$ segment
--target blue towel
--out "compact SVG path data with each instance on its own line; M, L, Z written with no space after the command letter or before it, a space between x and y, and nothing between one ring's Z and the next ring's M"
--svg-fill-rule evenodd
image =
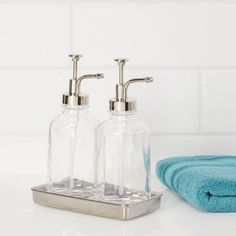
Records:
M156 169L156 173L161 182L171 189L179 194L183 198L192 204L204 210L212 212L236 212L236 156L193 156L191 157L174 157L162 160L157 163Z

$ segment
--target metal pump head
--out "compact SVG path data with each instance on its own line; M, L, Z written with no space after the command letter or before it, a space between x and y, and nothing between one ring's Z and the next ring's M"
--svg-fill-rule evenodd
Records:
M84 75L78 78L78 62L82 56L82 55L77 54L73 54L68 56L72 58L73 66L73 75L72 79L69 80L69 93L65 94L63 94L63 101L62 99L63 104L68 105L88 105L89 103L89 95L80 92L80 87L82 80L87 79L100 79L104 77L104 75L100 73L96 74L90 74Z
M129 60L124 58L120 58L118 59L113 59L118 63L119 69L119 84L116 84L116 96L115 98L110 100L109 103L110 107L110 111L115 111L119 112L126 111L131 111L136 110L136 101L132 99L129 99L127 94L128 92L128 88L130 84L138 82L144 82L148 83L153 82L153 78L151 77L137 78L131 79L126 82L124 82L124 64Z

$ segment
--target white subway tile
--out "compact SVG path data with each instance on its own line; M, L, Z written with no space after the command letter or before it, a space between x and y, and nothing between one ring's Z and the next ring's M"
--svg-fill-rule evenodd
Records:
M198 75L196 71L185 71L181 70L177 71L162 71L154 70L149 72L155 79L154 84L146 84L142 86L136 85L136 88L133 88L134 93L138 101L138 108L140 111L140 116L150 124L151 132L154 133L159 133L198 132L199 113Z
M61 107L62 96L61 98L62 93L68 91L68 72L63 70L54 71L48 70L44 71L32 70L21 70L11 71L5 70L0 72L0 85L1 103L0 132L9 133L44 133L48 132L49 123L61 110L60 105Z
M44 2L40 3L40 1L33 2L25 1L21 2L14 1L9 3L4 2L0 4L0 36L0 67L28 67L32 66L37 67L47 67L51 66L56 67L63 67L67 66L67 58L65 57L68 53L70 49L70 34L69 5L61 2Z
M236 136L234 135L192 135L152 135L152 150L153 164L157 161L168 157L177 156L205 155L236 155L235 142L236 144Z
M202 120L202 132L236 132L236 70L210 70L202 73Z
M128 90L128 96L137 100L137 106L138 116L143 120L147 122L152 133L160 132L158 133L194 132L198 132L198 79L197 72L189 70L185 71L181 70L173 70L169 71L165 70L136 69L129 69L129 62L125 69L125 81L132 78L151 76L154 78L154 83L145 83L131 84ZM102 70L100 71L92 70L93 73L99 72L103 72L105 76L104 80L96 81L92 80L84 81L82 86L82 90L90 94L91 108L91 112L97 115L102 121L108 117L109 100L111 97L115 97L115 86L118 82L118 66L114 64L114 70ZM82 73L86 73L83 69Z
M234 30L236 18L236 3L201 3L193 2L190 4L186 2L178 3L174 1L172 2L156 4L155 3L117 2L113 3L105 2L77 2L74 7L74 50L80 51L89 58L90 65L110 65L114 57L121 56L130 57L133 61L133 65L142 66L218 66L229 66L236 65L236 49L235 44L236 38L236 34Z

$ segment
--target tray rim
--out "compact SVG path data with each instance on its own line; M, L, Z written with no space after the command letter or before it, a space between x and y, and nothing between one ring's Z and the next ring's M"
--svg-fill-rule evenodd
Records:
M71 198L83 200L94 202L102 203L106 204L122 206L123 207L137 205L142 204L145 202L151 201L151 200L155 199L159 199L164 195L162 194L164 193L160 192L151 191L151 197L147 199L143 200L139 202L131 203L119 203L97 199L93 199L85 198L77 196L75 196L64 194L51 192L43 189L42 188L48 185L46 184L43 184L35 186L30 189L32 191L38 192L42 192L48 194L54 195Z

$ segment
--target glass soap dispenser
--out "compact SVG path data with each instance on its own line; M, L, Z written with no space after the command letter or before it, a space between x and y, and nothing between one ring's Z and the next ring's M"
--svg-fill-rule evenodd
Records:
M137 119L136 114L136 100L128 98L128 88L131 83L144 82L149 83L153 81L152 77L138 78L131 79L124 83L123 72L124 65L127 59L115 59L119 66L119 82L116 86L116 97L109 102L111 117L99 126L97 132L97 145L96 168L95 183L97 191L97 197L106 201L128 203L139 202L148 199L151 195L150 179L151 173L150 135L148 126L143 122Z
M84 75L78 78L77 73L77 64L82 55L70 55L73 62L73 78L69 80L69 93L63 95L62 103L63 111L58 117L51 122L49 130L48 168L48 182L47 187L49 191L60 193L83 193L85 194L93 192L94 180L94 166L95 144L95 130L99 124L98 120L88 113L89 95L80 92L81 82L86 79L98 79L103 78L103 74L90 74Z

